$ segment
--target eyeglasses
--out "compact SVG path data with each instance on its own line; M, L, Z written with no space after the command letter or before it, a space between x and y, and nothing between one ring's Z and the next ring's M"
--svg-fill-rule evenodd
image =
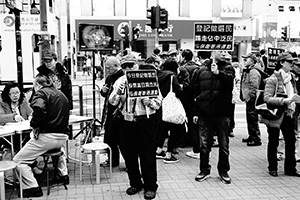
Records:
M16 96L20 95L20 92L12 92L8 94L11 96Z
M293 60L284 60L287 62L291 64L293 63Z
M44 59L44 62L47 63L51 63L53 59Z

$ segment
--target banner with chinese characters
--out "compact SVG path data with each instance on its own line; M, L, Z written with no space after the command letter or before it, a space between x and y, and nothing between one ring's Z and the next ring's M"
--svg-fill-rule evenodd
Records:
M194 28L194 49L197 50L209 51L211 50L228 51L232 51L233 49L234 35L233 37L234 25L233 23L223 24L225 23L213 23L209 24L205 23L195 23Z
M129 97L129 98L146 97L154 97L159 95L158 78L155 70L135 70L133 71L126 71L125 73L127 80L128 85L127 90Z
M268 68L275 69L277 61L278 55L283 52L284 52L284 49L276 48L268 48Z

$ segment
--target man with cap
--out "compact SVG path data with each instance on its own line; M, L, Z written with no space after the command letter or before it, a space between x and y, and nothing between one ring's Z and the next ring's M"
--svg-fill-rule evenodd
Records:
M113 85L118 78L124 75L124 71L121 67L120 60L115 57L112 56L107 58L106 63L106 68L109 74L106 79L104 84L100 91L101 96L105 98L102 117L102 122L104 125L105 132L104 135L104 142L108 144L111 148L112 152L112 163L107 163L114 167L119 166L119 161L120 159L118 146L120 142L119 139L119 118L113 116L114 111L118 108L117 107L112 105L108 102L108 99L113 90Z
M259 86L262 78L260 73L257 64L256 66L257 61L257 57L252 53L242 56L244 59L244 67L241 79L241 83L240 90L241 88L240 97L241 100L246 102L246 115L248 134L248 138L241 139L243 140L241 141L247 143L247 146L259 146L262 144L261 141L261 134L259 129L258 120L258 115L255 110L256 91L259 89Z
M117 79L113 86L113 90L109 98L109 102L120 109L120 125L119 127L122 132L120 134L120 146L125 162L128 174L130 187L125 191L129 195L133 195L144 189L144 199L155 199L157 188L158 188L157 181L156 149L156 139L155 135L156 119L155 111L160 108L162 100L161 93L156 97L145 97L129 98L127 89L128 85L126 76L124 75ZM137 61L133 54L129 54L121 58L121 67L126 71L138 69Z

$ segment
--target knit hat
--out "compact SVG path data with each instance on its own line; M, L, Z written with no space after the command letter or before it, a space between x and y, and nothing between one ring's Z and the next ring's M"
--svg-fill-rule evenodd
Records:
M55 53L51 51L47 51L43 53L43 59L56 59L57 57L56 53Z
M120 61L121 65L127 63L136 63L137 61L136 57L132 54L128 54L128 55L122 57Z
M257 58L255 54L251 53L250 53L246 55L241 56L244 58L251 58L254 62L255 64L257 62Z
M293 58L290 53L286 52L282 52L284 53L279 54L277 58L278 63L280 61L286 60L290 61L297 60L297 58Z

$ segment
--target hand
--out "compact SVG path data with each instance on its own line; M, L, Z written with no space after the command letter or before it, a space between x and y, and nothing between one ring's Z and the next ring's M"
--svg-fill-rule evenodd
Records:
M26 120L20 115L16 115L15 114L14 119L16 122L21 122Z
M125 82L123 83L121 83L117 91L117 94L120 95L124 94L125 90Z
M102 86L101 90L103 93L107 93L109 88L108 89L107 85L103 85L103 88Z
M219 72L218 67L216 63L212 63L211 66L211 70L213 74L218 74Z
M283 103L287 105L291 104L294 100L291 98L284 98L283 101Z
M148 97L144 97L146 98L142 98L141 100L143 104L143 105L148 106L150 106L151 101L150 100Z
M193 123L197 124L198 120L198 116L194 116L193 119Z

